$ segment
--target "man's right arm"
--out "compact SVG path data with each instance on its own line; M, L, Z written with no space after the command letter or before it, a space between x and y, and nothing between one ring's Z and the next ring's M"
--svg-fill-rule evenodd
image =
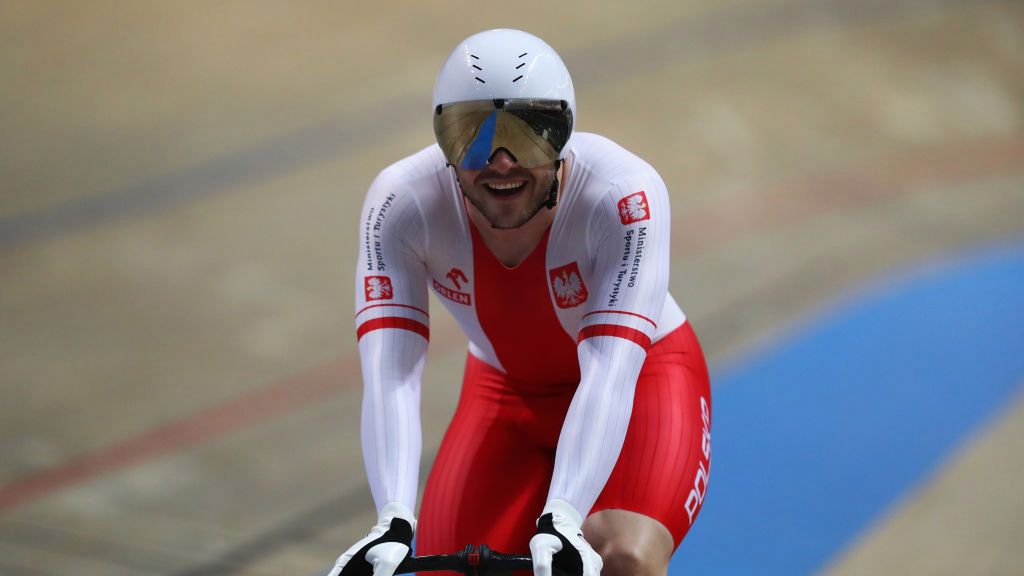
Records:
M421 454L420 387L429 336L425 266L424 262L425 230L412 191L402 187L385 171L373 182L362 211L359 228L360 244L355 277L355 319L364 385L361 422L361 438L366 471L378 514L378 522L367 535L339 556L328 576L391 576L404 558L410 554L416 522L414 514Z
M398 503L411 512L415 509L421 452L420 385L429 336L423 223L410 189L397 186L386 170L371 185L360 219L360 250L357 262L355 294L356 326L364 386L361 427L361 435L365 467L378 513L391 503Z

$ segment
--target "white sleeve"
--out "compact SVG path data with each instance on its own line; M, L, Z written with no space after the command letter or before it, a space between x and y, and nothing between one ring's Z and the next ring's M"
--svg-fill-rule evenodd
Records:
M661 179L654 172L635 175L614 185L605 201L596 208L590 226L594 271L590 283L594 290L587 303L580 329L578 351L581 373L581 382L574 396L561 431L548 498L567 501L586 517L610 476L623 445L631 414L636 382L656 329L655 319L659 318L666 299L669 271L670 212L667 192Z
M356 324L364 387L361 422L361 439L365 466L371 490L378 512L389 503L399 502L409 510L415 510L421 453L420 388L429 337L429 323L425 265L422 257L424 226L412 190L398 188L386 171L373 182L363 208L360 224L360 250L357 262L355 294Z

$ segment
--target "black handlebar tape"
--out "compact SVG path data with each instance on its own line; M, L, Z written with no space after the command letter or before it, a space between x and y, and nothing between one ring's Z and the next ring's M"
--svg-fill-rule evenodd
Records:
M440 571L453 571L468 574L485 574L490 572L514 570L527 570L532 569L532 558L528 555L515 555L492 551L485 544L478 547L469 545L463 550L454 554L420 556L407 558L398 567L395 574L403 574L415 572Z

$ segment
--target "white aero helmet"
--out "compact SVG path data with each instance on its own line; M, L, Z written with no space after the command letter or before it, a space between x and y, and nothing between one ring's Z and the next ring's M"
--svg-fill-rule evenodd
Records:
M576 112L574 89L569 73L558 54L540 38L519 30L497 29L478 33L461 42L447 59L437 76L433 97L435 134L448 162L452 165L471 170L483 169L498 148L507 149L522 166L529 168L546 165L562 158L573 129Z

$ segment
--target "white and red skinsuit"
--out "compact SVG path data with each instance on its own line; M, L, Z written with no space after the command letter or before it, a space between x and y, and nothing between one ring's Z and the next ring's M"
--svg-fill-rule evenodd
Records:
M603 507L634 509L664 522L679 544L703 500L709 463L710 396L703 356L682 311L668 292L670 209L664 182L650 165L604 137L576 132L555 218L536 250L517 268L507 269L488 251L468 218L462 194L438 146L431 146L384 169L372 184L362 211L356 282L356 323L364 380L362 439L366 470L378 510L391 501L415 510L422 442L419 409L420 383L429 337L428 290L434 290L470 340L462 400L429 479L418 532L419 554L476 541L522 550L546 498L569 502L584 516ZM626 490L635 496L611 495L612 478L629 429L637 444L627 474L641 478L652 490ZM452 467L472 468L497 451L514 469L490 471L491 477L454 471ZM645 362L664 339L664 355L649 386L644 385ZM485 514L465 504L474 498L497 504ZM462 542L448 540L469 536L476 524L490 533ZM527 473L516 464L519 448L522 466L544 455ZM509 492L531 491L509 501ZM502 478L514 472L514 486ZM662 442L666 433L679 438Z

